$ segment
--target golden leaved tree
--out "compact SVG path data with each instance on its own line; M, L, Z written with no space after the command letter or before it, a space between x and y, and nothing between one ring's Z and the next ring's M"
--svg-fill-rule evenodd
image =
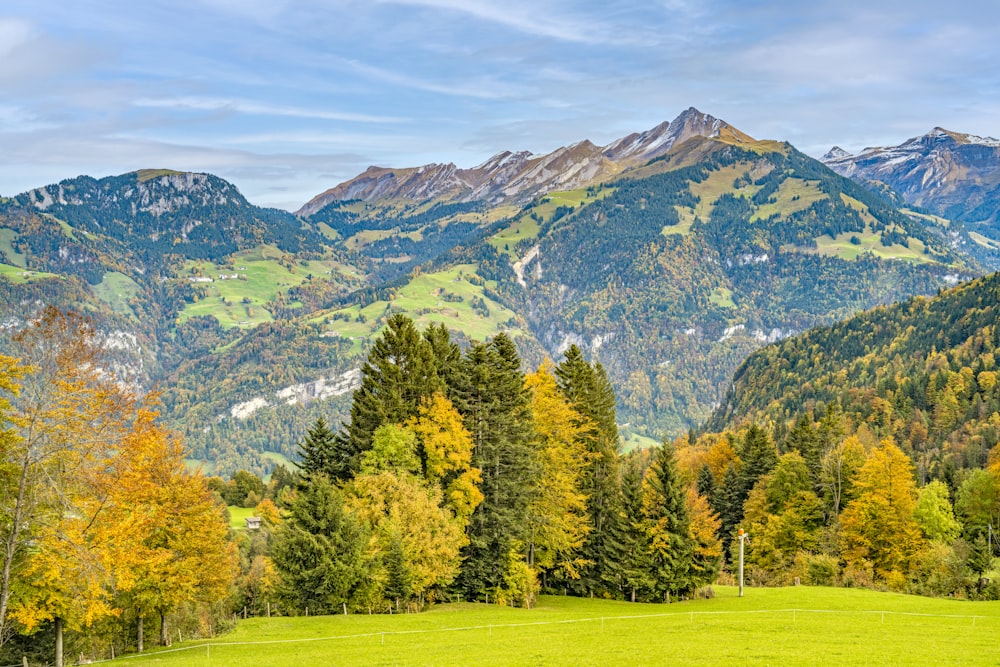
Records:
M923 546L923 537L914 517L917 494L911 461L889 438L873 449L858 473L854 483L856 497L847 505L841 516L842 555L849 564L864 559L870 561L878 575L891 583L899 583L908 570L912 559Z
M576 579L583 562L576 557L590 528L588 521L586 496L581 489L583 475L591 459L583 438L593 429L592 423L577 412L558 389L551 361L546 361L533 373L526 376L525 385L532 393L532 408L539 441L539 458L541 466L541 480L528 514L528 565L543 570L556 569L562 578Z

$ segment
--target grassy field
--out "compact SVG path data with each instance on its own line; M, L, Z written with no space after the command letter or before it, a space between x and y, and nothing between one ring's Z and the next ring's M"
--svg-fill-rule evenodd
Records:
M205 261L189 261L179 278L184 279L199 277L210 278L211 282L195 283L202 287L204 296L199 301L186 305L178 316L180 323L193 316L208 315L216 317L222 326L227 328L235 326L247 328L272 320L272 314L262 306L279 292L301 284L311 275L315 279L324 279L327 275L340 273L345 268L336 262L311 260L304 263L296 262L289 267L281 262L283 252L270 245L234 254L228 267ZM238 279L220 279L220 275L230 276L237 275Z
M20 284L36 280L52 278L59 278L60 276L50 273L27 270L21 267L4 264L0 264L0 275L6 278L15 284Z
M17 267L26 268L26 256L16 251L13 246L13 242L17 239L19 235L15 230L3 227L0 231L0 251L9 263Z
M608 197L615 192L615 188L601 186L592 192L586 188L550 193L524 213L516 218L513 223L490 238L489 243L499 250L511 256L515 254L514 247L520 240L536 238L540 230L539 221L546 222L550 221L559 207L569 207L578 208ZM532 214L538 219L532 218Z
M254 516L254 508L246 508L230 505L228 509L230 517L230 527L239 530L246 528L245 520L247 517Z
M324 312L314 320L329 319L328 330L340 336L354 340L354 351L361 353L363 340L376 336L384 324L383 318L391 310L405 313L415 321L419 330L431 323L443 323L451 329L460 329L473 339L484 340L505 329L504 323L514 317L516 313L483 295L483 286L474 284L475 265L463 264L441 272L421 274L400 288L392 302L377 301L363 308L356 305L335 311ZM488 317L473 309L471 300L475 297L481 298L489 310ZM511 335L518 335L518 330L510 330ZM341 319L332 319L335 314Z
M241 620L234 632L211 641L179 644L166 651L115 661L129 666L174 665L298 667L312 665L724 665L997 665L996 635L1000 628L1000 603L976 603L922 598L861 590L816 588L748 589L745 598L738 598L735 588L717 587L716 599L657 605L543 596L535 609L525 610L466 603L442 605L420 614L385 616L362 615Z
M137 296L140 290L139 285L129 277L119 272L109 272L104 274L101 283L93 287L94 293L115 312L120 314L135 315L128 302Z

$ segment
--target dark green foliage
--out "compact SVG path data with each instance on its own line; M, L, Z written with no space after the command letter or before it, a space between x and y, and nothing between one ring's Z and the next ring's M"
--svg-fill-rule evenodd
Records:
M579 348L574 345L566 350L564 360L554 369L559 389L578 413L588 420L591 428L585 439L590 459L584 475L582 489L587 497L587 509L591 530L588 534L580 554L589 564L584 568L580 580L574 584L584 594L616 594L621 582L620 567L622 548L620 540L622 503L620 474L619 444L614 393L602 366L585 361Z
M467 598L479 599L502 585L512 553L525 535L527 510L539 472L536 457L530 398L525 387L518 354L510 338L500 333L492 342L472 344L463 361L463 371L458 392L466 426L473 438L473 465L482 471L480 489L484 498L473 514L468 528L469 544L463 551L464 564L456 584Z
M809 415L803 414L796 422L794 427L789 433L785 445L785 451L796 451L801 454L809 470L814 483L819 481L820 460L825 449L820 435L813 426L812 420Z
M333 477L335 458L335 435L328 427L324 418L320 416L299 444L299 467L302 473L302 478L304 482L319 474L323 474L329 477Z
M727 398L707 426L713 430L727 423L768 418L774 422L797 423L793 432L805 433L803 416L812 412L819 423L817 433L823 450L843 439L844 423L865 423L879 437L893 437L898 443L909 443L920 481L934 478L949 479L957 469L983 467L988 451L1000 441L1000 431L987 417L1000 409L1000 393L997 389L996 349L1000 341L998 334L1000 277L995 274L941 293L935 298L916 297L898 305L877 308L832 326L820 328L763 349L748 358L738 371ZM812 471L816 464L802 451Z
M691 568L694 554L694 543L690 535L690 521L685 498L686 488L678 474L673 444L666 442L653 452L651 464L646 476L647 491L644 507L652 539L650 547L652 566L652 589L656 597L668 601L673 597L690 595L696 586Z
M349 422L346 428L346 437L337 439L337 449L334 463L336 479L345 480L353 476L359 468L361 455L370 449L374 432L382 424L402 424L408 417L416 415L422 398L444 389L444 385L437 374L434 353L429 342L422 337L410 319L399 313L389 317L386 328L373 347L362 369L362 385L354 393Z
M646 526L643 504L643 478L645 474L641 456L631 455L625 463L622 479L622 515L620 536L622 559L620 563L621 587L626 598L634 601L649 597L652 589L652 568L650 536Z
M319 614L334 613L345 603L351 604L353 595L360 591L365 581L364 565L367 537L361 527L351 515L345 512L342 494L325 476L317 475L300 492L290 511L289 520L279 528L274 537L272 559L281 576L280 596L289 609L299 613Z
M746 430L739 444L738 453L741 461L740 474L740 483L745 497L761 477L772 471L778 465L778 454L768 433L756 424L751 424Z

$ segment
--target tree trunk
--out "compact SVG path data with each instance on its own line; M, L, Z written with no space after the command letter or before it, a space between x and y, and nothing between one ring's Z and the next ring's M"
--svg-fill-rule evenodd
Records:
M63 667L63 620L58 617L54 619L55 627L55 667Z
M160 646L169 646L169 636L167 631L166 616L165 612L160 612Z
M144 650L144 618L141 614L138 618L137 637L137 649L138 653L142 653Z

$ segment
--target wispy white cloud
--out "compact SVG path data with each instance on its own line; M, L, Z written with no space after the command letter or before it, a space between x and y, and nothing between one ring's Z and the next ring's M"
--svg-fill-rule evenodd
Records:
M487 0L375 0L380 3L403 5L449 11L468 15L480 20L501 25L526 34L566 41L596 44L608 41L608 37L601 29L601 24L576 20L568 7L536 2L531 4L520 4L516 2L498 2Z
M404 117L376 115L338 111L329 111L307 108L267 104L248 100L207 97L184 96L173 98L155 98L143 97L132 101L134 107L145 107L197 111L220 111L256 115L368 123L399 123L410 120Z

